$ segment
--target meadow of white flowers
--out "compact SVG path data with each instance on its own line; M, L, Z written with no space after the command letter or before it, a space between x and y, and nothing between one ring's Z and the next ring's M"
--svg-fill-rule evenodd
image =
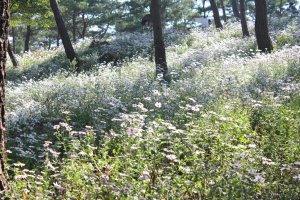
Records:
M167 55L172 83L165 85L155 79L155 66L149 59L151 51L151 33L138 33L119 36L110 40L110 44L104 49L89 49L87 41L75 45L86 64L85 71L79 74L72 73L72 65L67 63L60 49L46 52L35 52L27 54L20 58L22 63L20 68L8 68L7 102L8 144L10 159L9 171L12 177L11 192L7 195L12 199L271 199L298 199L300 195L300 66L299 26L294 22L282 29L271 27L275 51L270 54L257 53L253 27L250 23L252 36L243 39L239 23L228 24L222 31L211 29L186 33L173 31L166 32ZM122 58L117 66L100 64L96 62L104 52L117 52Z

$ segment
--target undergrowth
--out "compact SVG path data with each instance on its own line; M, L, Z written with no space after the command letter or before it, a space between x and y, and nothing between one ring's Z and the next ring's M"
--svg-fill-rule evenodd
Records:
M19 69L10 69L7 98L9 137L8 149L10 161L8 169L11 176L11 191L6 195L12 199L272 199L298 199L300 195L300 86L299 81L300 51L299 42L293 30L299 26L295 23L284 30L271 29L276 48L272 54L260 54L256 49L254 37L246 38L241 37L239 24L228 24L223 31L208 30L204 31L194 31L183 37L178 37L174 34L167 49L168 61L172 82L168 85L163 85L160 81L154 80L154 66L143 50L151 43L150 34L144 47L141 42L147 34L116 38L109 48L121 49L117 45L128 47L127 42L138 48L134 50L125 49L122 62L117 65L97 63L99 51L88 50L83 53L90 64L86 71L76 75L66 69L58 72L51 59L58 55L60 51L46 52L44 61L33 61L29 59L36 54L24 55L22 63L26 63ZM77 44L82 50L88 46ZM40 78L33 78L41 72Z

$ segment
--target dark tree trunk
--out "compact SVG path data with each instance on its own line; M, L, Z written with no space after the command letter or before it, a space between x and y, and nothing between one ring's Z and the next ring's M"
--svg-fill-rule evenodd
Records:
M16 58L14 53L13 52L12 48L9 42L8 43L8 53L14 67L17 67L19 64Z
M13 26L11 30L12 30L12 43L13 41L12 47L13 53L16 53L16 43L15 39L16 39L15 29Z
M223 18L224 22L227 22L226 11L224 3L224 0L220 0L222 10L223 14Z
M263 52L271 52L273 49L272 43L269 34L267 16L267 5L266 0L255 0L256 19L255 20L255 30L258 47L258 49L262 51Z
M206 10L205 6L206 0L202 0L202 7L203 13L203 17L206 18Z
M81 36L82 39L86 39L85 38L87 27L88 26L87 19L85 17L85 15L83 12L82 17L82 22L83 26Z
M240 19L240 14L238 8L237 0L231 0L232 10L235 18Z
M216 28L220 28L221 29L223 28L220 18L218 8L216 4L215 0L210 0L210 2L213 13L214 20Z
M243 35L245 37L249 37L250 35L248 29L246 17L245 10L245 0L240 0L240 7L241 23Z
M70 61L71 63L75 58L76 60L76 55L73 47L67 30L65 24L63 20L56 0L50 0L50 5L53 12L58 29L59 34L62 40L62 42L64 46L65 52L67 57ZM77 58L76 69L78 73L79 71L79 62Z
M6 153L6 140L5 117L5 86L6 72L5 70L7 57L8 39L10 11L9 12L10 2L9 0L0 0L0 6L1 18L0 22L1 27L0 32L0 66L1 70L0 75L0 114L1 118L0 125L0 133L1 131L0 140L0 191L4 191L8 189L7 181L6 176L5 167L4 167L7 156ZM0 199L2 199L2 194L0 194Z
M165 81L167 81L167 76L168 70L167 65L165 48L163 35L160 11L161 1L162 0L151 0L151 16L153 23L154 42L155 50L155 57L156 71L156 75L158 75L162 74Z
M29 52L29 45L31 33L31 26L29 25L27 25L26 37L25 38L24 52Z
M75 9L73 10L72 19L72 30L73 42L76 42L76 21L77 13Z
M60 37L59 32L56 37L56 44L58 48L60 45L59 40L60 42Z
M48 39L48 50L52 49L51 48L52 40L50 36Z

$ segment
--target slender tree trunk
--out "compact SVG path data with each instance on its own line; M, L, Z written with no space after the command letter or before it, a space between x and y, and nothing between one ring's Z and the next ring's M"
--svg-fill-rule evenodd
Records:
M240 0L240 9L241 19L241 23L243 35L245 37L249 37L250 35L248 29L246 17L245 10L245 0Z
M14 53L13 52L12 48L9 42L8 43L8 50L7 48L8 52L8 53L14 67L17 67L19 64L16 58Z
M72 19L72 28L73 42L76 42L76 21L77 13L75 9L73 10Z
M31 26L29 25L27 25L27 28L25 40L24 52L29 52L29 45L31 33Z
M56 37L56 44L58 48L60 45L59 40L60 42L60 37L59 32Z
M82 16L82 20L83 26L81 37L82 35L82 39L85 39L85 37L88 23L87 25L87 18L86 20L85 15L83 12Z
M283 8L283 0L280 0L279 11L280 18L282 16Z
M76 60L76 55L73 47L67 30L64 22L61 15L58 5L56 0L50 0L50 5L53 12L58 29L59 34L62 40L62 42L64 46L65 52L67 57L70 61L71 63L75 58ZM78 73L79 71L79 61L77 58L76 69Z
M12 47L13 53L16 53L16 43L15 39L16 39L15 29L13 26L11 30L12 30L12 43L13 41Z
M6 152L6 139L5 116L5 86L6 72L5 70L7 57L8 39L9 26L10 10L9 11L10 5L10 0L0 0L0 6L1 18L0 22L1 27L0 32L0 71L1 69L0 76L0 114L1 118L0 125L0 133L1 131L0 140L0 191L4 191L8 189L8 188L5 169L5 162L7 157ZM0 194L0 199L2 199L2 194Z
M202 7L203 13L203 17L206 18L206 10L205 6L206 0L202 0Z
M163 35L161 19L161 14L160 10L161 4L161 0L151 0L151 16L153 23L154 42L155 50L155 55L156 71L156 75L158 75L162 74L165 81L167 81L167 76L168 70L167 65L165 48Z
M52 49L51 48L52 40L50 36L48 39L48 50Z
M271 52L273 49L272 43L269 34L267 16L267 5L266 0L255 0L256 19L255 20L255 30L258 47L258 49L262 51L263 52Z
M104 38L109 28L110 24L107 24L107 25L102 33L101 33L99 38L101 39Z
M224 3L224 0L220 0L222 10L223 14L223 18L224 22L227 22L226 11Z
M218 8L216 4L215 0L210 0L210 2L213 13L214 20L216 28L220 28L221 29L223 28L220 18Z
M240 19L240 14L238 8L237 0L231 0L232 9L234 16L236 19Z

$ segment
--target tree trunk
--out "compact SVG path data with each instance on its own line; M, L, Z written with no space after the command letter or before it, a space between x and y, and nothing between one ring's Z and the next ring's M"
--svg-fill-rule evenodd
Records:
M272 43L269 34L267 16L267 5L266 0L255 0L256 19L255 20L255 30L258 47L258 49L262 51L263 52L271 52L273 49Z
M50 5L53 12L58 29L59 34L62 40L62 42L64 46L65 52L67 57L70 61L71 63L75 58L76 60L76 55L73 47L67 30L65 24L63 20L56 0L50 0ZM77 72L79 72L79 61L77 58L76 67Z
M13 53L16 53L16 44L15 37L16 39L15 29L13 26L11 30L12 30L12 43L13 41L12 47Z
M246 17L245 12L245 0L240 0L240 7L241 23L243 35L245 37L249 37L250 35L248 29Z
M0 71L1 69L0 76L0 107L1 105L0 112L1 119L0 124L0 133L1 131L0 140L0 191L4 191L8 189L8 188L5 169L5 162L7 158L5 144L6 146L6 140L5 117L5 84L6 74L5 70L7 57L8 37L9 26L10 10L9 12L10 4L9 6L10 2L9 0L0 0L0 4L1 18L0 22L1 27L0 32ZM0 199L2 199L2 194L0 194Z
M203 17L206 18L206 10L205 6L206 0L202 0L202 7L203 13Z
M240 19L240 14L238 8L237 0L231 0L232 9L234 16L236 19Z
M24 52L29 52L29 45L31 33L31 26L29 25L27 25L26 37L25 38Z
M216 28L220 28L221 29L223 28L220 18L218 8L216 4L215 0L210 0L210 2L213 13L214 20Z
M60 42L60 37L59 32L56 37L56 44L58 48L60 45L59 40Z
M51 48L52 40L50 36L48 39L48 52Z
M8 53L14 67L17 67L19 64L16 58L14 53L13 52L13 51L9 42L8 43L8 50L7 48L8 52Z
M165 48L163 35L160 11L161 1L162 0L151 0L151 16L153 23L154 44L155 48L155 56L156 72L156 76L163 74L162 75L164 80L167 81L167 76L168 70L167 65Z
M220 0L222 10L223 14L223 18L224 22L227 22L226 11L224 3L224 0Z
M279 11L280 18L282 16L283 8L283 0L280 0Z
M85 39L85 38L87 27L88 23L87 25L87 18L86 20L85 15L83 12L82 16L83 30L82 28L81 38L84 39Z
M77 16L75 8L73 11L72 18L72 28L73 42L76 42L76 18Z

